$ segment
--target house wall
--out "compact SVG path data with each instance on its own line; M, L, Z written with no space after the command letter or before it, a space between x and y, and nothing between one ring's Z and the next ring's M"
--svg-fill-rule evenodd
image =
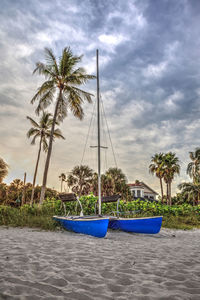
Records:
M150 193L144 192L144 197L145 197L156 200L156 195L154 193Z
M145 187L137 186L130 186L131 193L133 196L134 197L145 197L147 198L156 200L156 194L151 191L151 190L144 186ZM139 191L140 195L138 193ZM134 191L134 195L133 193Z
M130 187L131 193L134 197L144 197L144 189L143 188L135 187ZM134 191L134 195L133 193Z

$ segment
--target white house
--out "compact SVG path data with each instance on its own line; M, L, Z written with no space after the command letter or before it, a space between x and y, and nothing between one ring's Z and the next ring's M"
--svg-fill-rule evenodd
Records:
M156 192L151 188L143 182L137 181L134 182L136 183L128 184L128 185L130 189L131 193L135 199L140 198L142 198L150 200L157 200L156 197L159 194Z

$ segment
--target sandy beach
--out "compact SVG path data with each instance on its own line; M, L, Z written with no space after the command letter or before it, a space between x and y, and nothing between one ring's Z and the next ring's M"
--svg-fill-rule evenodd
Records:
M109 231L106 238L100 239L68 232L48 232L29 229L9 228L0 227L0 299L78 299L82 300L97 299L193 299L200 299L200 230L187 231L163 230L158 235L141 235Z

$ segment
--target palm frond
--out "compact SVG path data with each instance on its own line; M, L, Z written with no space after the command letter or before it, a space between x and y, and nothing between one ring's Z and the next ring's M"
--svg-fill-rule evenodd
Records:
M53 92L55 92L55 80L48 80L50 81L46 81L42 84L43 85L39 87L36 94L34 96L31 101L31 105L32 104L37 100L39 99L50 90Z
M45 136L44 135L42 139L43 151L46 152L47 152L48 148L48 143Z
M67 103L64 97L62 96L59 100L58 107L57 116L57 120L58 122L62 122L67 115Z
M36 68L34 69L33 74L38 73L40 75L44 75L44 77L49 79L54 78L57 76L54 72L54 71L50 65L47 65L43 63L39 62L36 63Z
M79 94L79 97L83 97L84 100L88 101L88 103L92 103L92 98L90 97L94 97L94 95L83 90L73 86L69 88L72 89L75 91L76 91L77 94Z
M40 111L45 109L46 108L53 102L54 94L54 89L50 90L49 90L40 98L39 103L35 111L38 116L40 112Z
M57 128L57 129L54 130L54 137L59 138L65 139L65 138L62 134L61 130Z
M86 73L85 69L80 67L80 68L77 69L72 73L68 76L65 77L65 81L64 81L66 84L71 83L73 86L73 84L78 85L84 84L89 80L97 78L95 77L97 76L86 74Z
M31 145L35 145L35 142L38 137L40 137L40 132L39 132L36 134L35 135L32 140L31 143Z
M39 124L30 117L28 115L26 118L28 119L35 128L40 128Z
M68 104L69 108L75 117L80 118L78 119L82 120L84 116L83 110L81 106L81 105L83 101L79 94L75 90L71 89L70 92L68 99Z
M40 127L46 129L44 128L49 128L52 124L52 114L45 111L44 110L41 118L40 121Z
M36 134L37 134L41 131L40 130L32 127L32 128L29 129L27 133L27 137L29 138Z
M62 56L60 59L59 67L59 71L61 76L65 77L73 72L74 66L81 61L82 57L83 56L74 56L72 52L70 47L67 47L63 49Z
M59 76L59 71L55 55L53 53L52 49L48 48L45 48L45 55L46 61L48 65L49 68L51 68L56 76Z

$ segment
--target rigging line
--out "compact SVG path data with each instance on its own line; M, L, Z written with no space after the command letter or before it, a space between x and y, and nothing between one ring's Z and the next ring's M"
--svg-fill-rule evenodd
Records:
M108 134L110 140L112 152L113 153L114 161L117 169L117 166L118 168L115 155L113 146L110 133L108 125L106 116L104 107L102 99L102 97L100 94L100 98L102 102L103 111L106 123Z
M103 103L101 99L101 108L102 122L102 138L106 147L108 146L107 141L106 127L105 120L105 116L103 114Z
M85 144L83 153L81 161L81 165L82 165L85 154L87 144L88 140L91 127L92 121L94 116L94 112L96 104L96 100L94 103L92 115L90 122L88 131Z
M108 170L107 169L107 146L108 146L107 139L106 129L105 118L103 114L103 112L102 99L100 103L101 104L101 108L102 122L102 140L103 144L106 148L104 148L104 171Z

